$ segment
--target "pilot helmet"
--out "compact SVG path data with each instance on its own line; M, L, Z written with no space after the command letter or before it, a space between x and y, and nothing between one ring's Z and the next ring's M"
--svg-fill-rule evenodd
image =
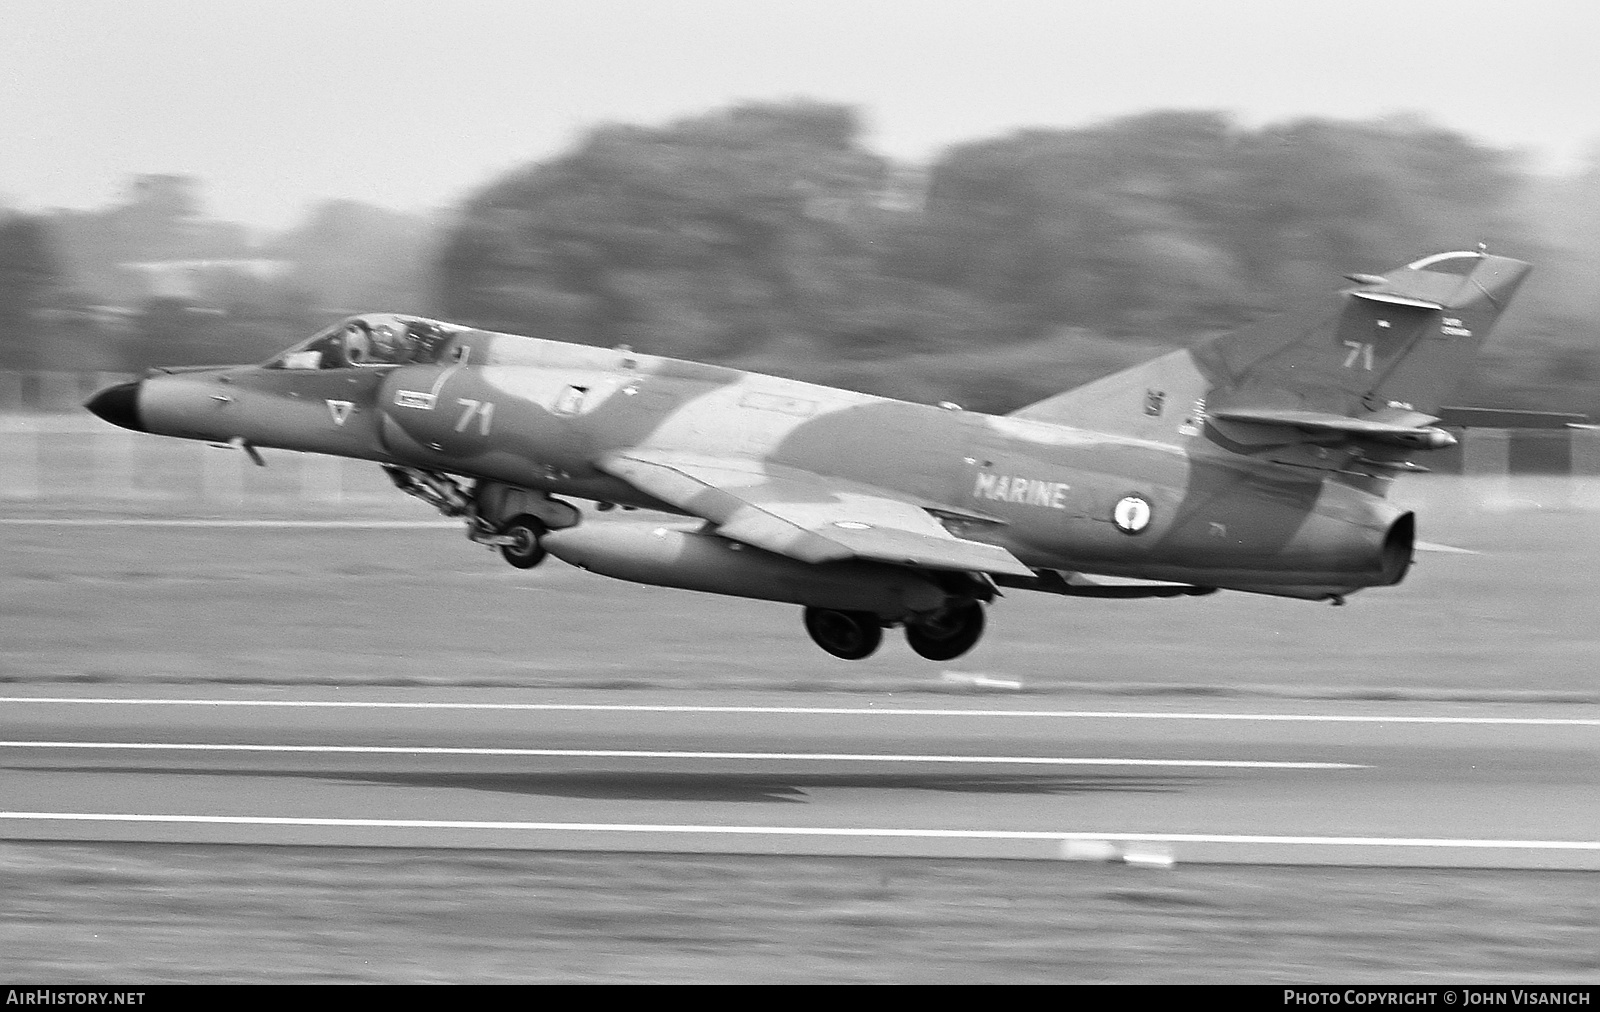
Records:
M353 323L344 330L344 343L347 356L351 362L358 362L363 361L369 357L371 350L371 342L365 327L357 323Z

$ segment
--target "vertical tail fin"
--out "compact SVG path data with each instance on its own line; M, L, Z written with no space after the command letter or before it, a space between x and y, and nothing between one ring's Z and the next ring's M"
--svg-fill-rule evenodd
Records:
M1198 433L1205 417L1249 416L1252 423L1352 431L1341 419L1412 429L1435 418L1442 402L1461 379L1475 353L1531 269L1526 262L1479 252L1450 252L1428 257L1383 275L1351 275L1354 286L1342 289L1333 307L1275 317L1015 411L1014 416L1166 441Z

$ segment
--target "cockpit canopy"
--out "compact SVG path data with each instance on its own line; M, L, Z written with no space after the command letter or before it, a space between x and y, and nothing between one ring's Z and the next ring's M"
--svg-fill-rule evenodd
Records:
M268 363L269 368L310 370L434 363L444 356L455 335L469 328L422 318L395 314L369 313L348 318L322 331L278 356Z

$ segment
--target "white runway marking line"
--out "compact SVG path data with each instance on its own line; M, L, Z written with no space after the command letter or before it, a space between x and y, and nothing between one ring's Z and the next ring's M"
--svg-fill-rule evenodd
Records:
M301 529L371 529L392 530L460 528L461 522L439 521L394 521L304 520L152 519L130 518L85 519L24 518L0 518L0 525L19 526L94 527L220 528Z
M167 743L0 741L0 748L37 749L249 752L261 753L436 755L612 759L691 759L968 764L1072 766L1132 766L1145 767L1332 770L1371 768L1358 764L1323 762L1048 757L803 753L719 752L630 750L531 749L515 748L295 745Z
M547 831L781 836L979 839L1064 841L1071 840L1163 843L1203 843L1272 845L1600 851L1600 841L1288 836L1173 833L1070 832L1006 830L915 829L835 827L733 826L664 824L559 823L496 821L377 819L297 817L24 812L0 811L0 820L33 821L104 822L412 829Z
M1081 719L1229 720L1234 721L1376 723L1600 727L1600 718L1406 716L1117 711L919 708L891 707L790 707L686 705L425 702L278 700L219 700L184 698L54 697L0 696L0 703L144 705L236 707L335 708L615 712L858 716L1017 717Z

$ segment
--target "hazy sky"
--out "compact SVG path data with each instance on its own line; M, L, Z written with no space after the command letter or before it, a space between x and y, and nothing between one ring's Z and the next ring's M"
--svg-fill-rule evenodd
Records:
M1600 3L1593 0L1087 0L449 0L0 0L0 199L25 208L98 206L113 199L134 172L175 172L202 177L209 213L268 226L286 225L311 200L349 196L407 210L450 205L499 170L559 153L589 126L609 120L657 124L740 100L804 97L860 106L876 151L922 161L947 145L1031 126L1076 126L1151 108L1205 108L1232 111L1249 125L1308 115L1359 119L1409 110L1493 144L1526 149L1537 168L1569 171L1600 142Z

